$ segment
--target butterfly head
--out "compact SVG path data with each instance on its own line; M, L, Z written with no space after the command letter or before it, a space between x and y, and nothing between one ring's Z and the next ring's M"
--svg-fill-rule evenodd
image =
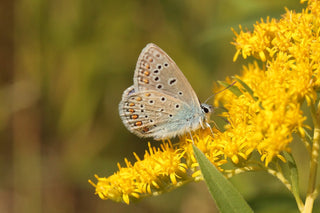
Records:
M201 108L204 114L208 114L212 113L213 109L213 106L208 104L203 103L202 105L201 103Z
M213 106L208 104L202 103L201 105L201 109L204 115L205 115L206 121L210 121L210 116L213 111Z

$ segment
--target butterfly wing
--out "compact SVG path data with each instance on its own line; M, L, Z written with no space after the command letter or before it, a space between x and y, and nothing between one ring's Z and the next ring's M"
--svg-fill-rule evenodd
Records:
M143 49L138 59L134 75L134 86L138 91L153 90L166 94L182 101L191 106L198 107L196 108L200 109L200 104L196 94L190 84L186 78L172 59L160 48L157 45L150 43Z
M180 135L186 132L200 127L200 123L201 115L197 114L196 110L188 105L183 101L174 97L154 90L136 91L134 86L131 86L123 93L122 100L119 105L119 112L125 126L133 133L141 137L152 137L157 140L171 138L177 135Z
M205 115L201 108L200 103L194 91L186 78L175 63L164 51L154 44L148 44L142 51L138 59L134 75L134 84L123 93L122 100L119 105L119 112L123 122L130 131L140 137L152 137L157 140L170 138L200 128L205 120Z

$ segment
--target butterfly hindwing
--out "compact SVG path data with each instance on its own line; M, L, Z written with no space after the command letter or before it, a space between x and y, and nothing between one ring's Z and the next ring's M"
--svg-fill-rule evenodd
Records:
M133 86L131 86L124 92L122 101L120 103L119 107L120 115L124 123L131 132L141 137L153 137L156 139L169 138L181 134L181 132L185 132L189 127L189 121L191 121L194 114L193 109L182 101L166 94L160 93L158 91L150 90L142 92L136 92Z

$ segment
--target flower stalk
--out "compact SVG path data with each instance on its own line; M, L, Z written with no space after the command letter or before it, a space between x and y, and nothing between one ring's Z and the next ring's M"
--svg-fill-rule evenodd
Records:
M311 213L313 208L314 201L318 193L316 186L317 170L319 158L319 153L320 133L320 101L317 107L312 106L311 109L311 114L314 126L314 131L312 147L310 163L309 179L308 186L307 195L305 203L305 207L303 211L303 213Z

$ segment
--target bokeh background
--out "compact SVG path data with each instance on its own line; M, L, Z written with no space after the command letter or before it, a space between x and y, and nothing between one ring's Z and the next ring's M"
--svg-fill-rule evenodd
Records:
M142 140L127 131L118 115L118 105L123 91L132 84L132 79L136 61L141 50L149 42L156 43L172 57L189 80L201 101L212 95L213 82L240 72L244 61L240 59L236 62L231 62L236 49L229 43L233 41L232 26L237 32L239 23L250 30L255 22L268 16L278 18L285 12L284 7L300 11L303 6L296 0L206 0L200 1L184 0L130 0L122 1L100 0L89 1L85 0L3 0L0 4L0 144L0 212L52 213L115 212L215 212L214 204L203 183L193 183L161 196L149 198L128 206L124 204L100 200L94 193L94 188L88 183L88 179L95 181L93 175L108 176L117 170L117 161L122 164L125 157L134 161L132 151L142 157L148 140ZM294 199L276 179L264 173L250 173L236 177L231 180L257 212L297 212ZM307 174L308 162L301 147L294 144L299 166ZM301 186L306 188L306 179L301 178Z

